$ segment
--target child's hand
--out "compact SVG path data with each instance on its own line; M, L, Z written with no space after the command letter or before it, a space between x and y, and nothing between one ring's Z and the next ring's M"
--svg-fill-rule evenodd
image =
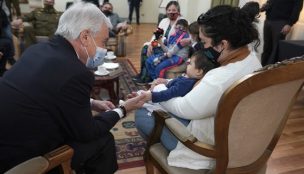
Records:
M152 83L150 90L152 91L155 86L159 84L164 84L165 86L168 82L168 80L163 78L159 78L155 79Z
M151 101L152 99L152 94L150 90L146 91L142 91L140 94L140 96L145 96L143 97L144 101Z
M168 52L164 55L166 55L166 57L172 57L172 53Z

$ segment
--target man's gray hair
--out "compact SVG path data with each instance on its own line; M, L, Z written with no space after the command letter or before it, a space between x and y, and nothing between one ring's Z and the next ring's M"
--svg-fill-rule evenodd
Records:
M60 35L68 40L73 40L77 39L82 31L86 29L90 30L93 34L94 35L100 31L102 25L107 25L107 28L112 28L112 24L110 22L106 17L101 11L101 10L91 3L79 2L77 2L68 8L60 17L58 27L55 33L55 34Z

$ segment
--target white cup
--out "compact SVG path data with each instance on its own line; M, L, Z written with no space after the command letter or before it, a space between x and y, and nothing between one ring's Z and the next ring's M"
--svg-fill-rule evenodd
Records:
M107 54L107 56L111 56L110 57L114 56L114 52L112 51L108 51Z
M106 68L102 66L98 66L98 72L101 74L106 74L107 72Z

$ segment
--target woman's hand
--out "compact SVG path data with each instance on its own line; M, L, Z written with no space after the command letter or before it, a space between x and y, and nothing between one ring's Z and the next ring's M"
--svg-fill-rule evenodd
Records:
M149 44L148 47L147 52L147 56L151 56L153 51L153 48L151 44Z
M91 109L98 112L103 112L107 110L111 110L115 108L115 106L112 102L108 101L94 100L94 98L91 102Z
M154 87L158 85L159 84L165 84L165 86L168 82L168 80L163 78L159 78L155 79L152 83L151 88L150 86L150 91L153 91Z

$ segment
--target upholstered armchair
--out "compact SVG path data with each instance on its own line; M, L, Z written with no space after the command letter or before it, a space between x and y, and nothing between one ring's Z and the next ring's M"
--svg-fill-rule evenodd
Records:
M299 93L302 89L304 78L304 57L289 60L265 67L258 71L244 77L235 83L228 89L223 94L218 105L214 123L215 139L215 144L206 144L200 141L189 132L177 119L170 117L170 114L159 111L154 112L156 123L152 134L148 142L147 148L144 156L146 169L148 174L153 173L154 165L161 173L180 174L246 174L265 174L267 166L267 162L277 143L284 127L291 109ZM186 146L193 151L202 155L209 157L214 158L216 163L215 168L211 170L193 170L169 166L167 162L168 151L160 144L160 134L164 125Z
M133 29L131 25L128 25L128 28L124 30L120 30L119 34L118 32L116 36L117 37L110 37L106 44L107 49L112 50L116 53L114 54L120 57L126 56L126 37L131 34L133 33Z
M73 149L67 145L64 145L48 153L43 156L41 156L35 157L24 162L18 165L6 172L4 173L7 174L43 174L54 168L58 166L60 166L61 173L66 174L72 174L72 171L70 165L71 159L73 155Z

